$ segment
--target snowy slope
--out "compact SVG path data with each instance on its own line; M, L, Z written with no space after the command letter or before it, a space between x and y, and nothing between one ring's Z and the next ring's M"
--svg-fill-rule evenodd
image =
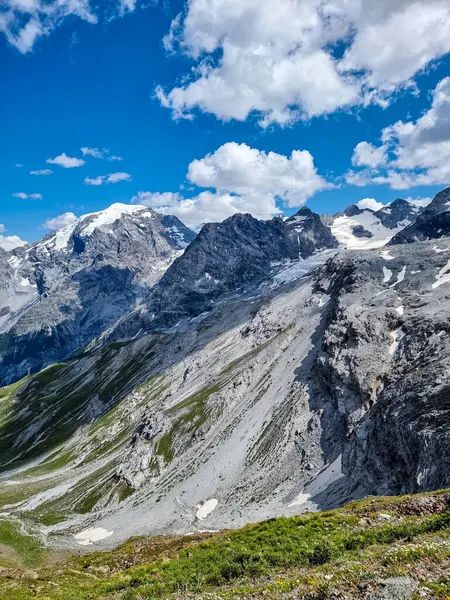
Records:
M368 210L363 210L358 214L351 216L342 215L334 218L331 227L332 233L345 248L354 249L371 249L378 248L386 244L400 231L412 223L407 219L398 223L397 227L391 229L383 225L380 219L376 217L372 211ZM355 228L361 228L362 226L364 237L358 237L355 233Z

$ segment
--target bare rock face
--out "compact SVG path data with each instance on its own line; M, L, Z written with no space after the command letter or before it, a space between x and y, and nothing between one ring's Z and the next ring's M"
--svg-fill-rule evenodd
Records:
M343 447L343 470L370 494L398 494L443 488L450 485L450 429L445 425L450 420L449 353L450 311L448 245L444 238L438 245L433 242L394 246L389 252L348 254L329 262L325 268L334 302L316 366L317 381L324 397L334 398L336 412L341 418L346 441ZM336 435L333 428L323 439L330 440Z
M412 224L395 235L389 244L394 245L436 239L450 235L450 186L436 195L433 200L423 211Z
M138 330L157 330L172 326L184 318L192 318L212 309L216 301L228 294L238 292L248 285L257 283L270 275L276 263L308 258L316 252L337 247L338 243L328 226L324 225L319 216L305 207L293 216L285 220L278 218L268 221L260 221L248 214L237 214L221 223L212 223L204 226L197 237L180 258L176 260L151 293L145 303L126 319L118 324L111 339L123 339L134 336Z
M160 278L176 257L196 235L174 217L162 217L145 207L118 204L103 211L82 217L72 225L46 236L37 244L0 254L1 287L0 292L1 315L0 320L0 383L4 384L66 357L78 349L132 308Z
M400 224L405 223L409 225L413 223L422 212L422 208L415 206L407 201L402 199L397 199L373 214L378 218L384 226L390 229L394 229L398 228Z

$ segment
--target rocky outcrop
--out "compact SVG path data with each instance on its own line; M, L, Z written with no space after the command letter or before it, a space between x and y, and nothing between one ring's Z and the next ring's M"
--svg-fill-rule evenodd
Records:
M396 199L390 204L375 212L374 216L378 218L384 226L390 229L395 229L402 225L407 226L411 224L415 221L422 211L422 208L414 205L407 201L402 199Z
M450 235L450 188L448 187L435 196L433 200L423 211L412 224L395 235L389 244L394 245L436 239Z

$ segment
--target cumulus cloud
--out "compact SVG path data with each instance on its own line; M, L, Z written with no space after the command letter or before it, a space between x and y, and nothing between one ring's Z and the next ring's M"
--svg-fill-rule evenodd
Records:
M4 224L0 224L0 233L2 233L6 231L6 228Z
M20 168L23 167L23 164L17 163L15 165L16 168Z
M9 251L19 247L25 246L28 243L17 236L4 236L0 235L0 248L5 249L3 250Z
M306 151L295 150L289 157L272 152L267 153L245 145L231 142L222 146L215 152L201 159L192 161L188 168L187 179L193 184L201 188L209 188L190 198L185 197L179 193L140 192L132 198L132 202L149 206L165 214L174 214L191 227L197 227L204 222L213 221L221 221L235 213L249 213L258 218L267 219L281 213L276 200L291 207L301 205L317 191L334 187L318 174L311 154Z
M363 210L365 209L369 209L375 212L381 209L385 206L383 203L376 200L372 198L365 198L356 203L359 208Z
M45 161L49 164L53 164L61 166L65 168L77 168L83 166L86 162L82 159L68 156L64 153L53 158L54 159L50 158Z
M42 195L39 193L32 193L30 194L22 192L12 193L13 197L15 197L24 200L29 199L33 199L38 200L42 199Z
M355 147L352 159L352 164L355 166L366 166L375 168L386 164L388 158L387 155L387 146L376 147L366 141L360 143Z
M72 212L67 212L56 217L47 219L45 223L43 224L43 228L48 229L55 230L60 229L69 225L73 224L77 219L76 215Z
M272 152L261 151L244 144L230 142L223 145L215 152L202 159L192 161L188 168L187 179L199 187L208 188L214 188L220 191L225 191L244 196L252 194L267 194L273 197L278 197L289 206L300 206L317 191L333 187L333 185L326 181L317 173L312 155L307 151L294 150L289 157Z
M254 195L242 197L226 193L213 192L206 190L191 198L184 198L181 194L173 193L163 193L141 192L131 199L132 203L140 204L151 207L163 214L171 214L176 216L190 227L197 229L205 222L219 222L237 213L251 213L255 218L268 219L281 212L275 203L273 197L267 194L261 197Z
M356 185L364 185L371 183L388 185L394 189L406 189L421 185L445 185L450 183L450 76L440 81L434 90L431 108L417 121L399 121L383 130L379 148L365 142L358 144L354 154L359 156L361 147L366 150L369 158L352 164L368 167L358 171L353 171L347 174L347 182ZM378 161L377 157L384 157L383 161Z
M29 175L42 176L46 176L54 174L52 173L54 172L50 169L41 169L39 170L33 170L29 172L31 174Z
M101 150L97 148L82 147L81 150L83 156L90 156L99 159L104 159L112 161L123 161L122 157L114 155L109 155L110 150L105 148Z
M180 84L168 90L157 87L156 94L162 105L171 109L175 118L185 117L192 118L192 111L196 108L225 120L244 120L253 112L260 113L260 124L264 127L274 122L283 125L296 120L334 112L339 109L376 103L386 107L392 94L398 89L411 87L414 76L434 60L450 52L450 4L445 0L376 0L254 0L248 3L237 0L218 0L206 3L202 0L188 0L187 11L175 18L164 40L166 51L185 53L194 63L194 67L182 79ZM345 48L343 55L334 51L339 44Z
M98 176L94 178L86 177L84 180L85 184L89 185L98 186L105 184L112 184L117 183L121 181L131 181L131 177L130 174L123 172L110 173L112 174Z

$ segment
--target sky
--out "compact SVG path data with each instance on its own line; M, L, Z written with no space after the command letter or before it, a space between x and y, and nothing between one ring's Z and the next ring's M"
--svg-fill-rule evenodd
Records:
M32 241L86 213L101 210L115 202L144 204L167 214L174 214L193 228L209 221L220 221L236 212L249 212L260 219L293 213L306 203L313 211L333 213L361 200L372 199L385 204L397 198L429 198L450 183L450 3L446 0L229 0L112 0L99 6L84 0L0 0L0 234Z

